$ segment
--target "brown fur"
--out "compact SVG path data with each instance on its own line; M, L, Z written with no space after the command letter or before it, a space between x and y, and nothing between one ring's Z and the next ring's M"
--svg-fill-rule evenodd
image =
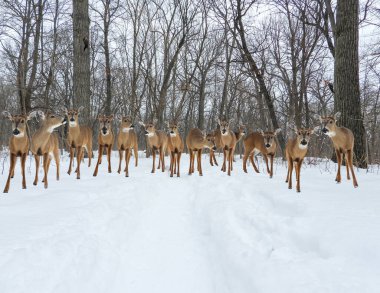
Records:
M297 182L296 187L296 191L300 193L300 173L303 161L307 153L309 141L310 141L310 137L314 130L310 129L300 128L302 129L295 129L296 131L297 137L293 139L289 139L286 145L286 156L288 164L288 169L286 181L288 184L288 188L292 190L292 178L293 164L295 163L296 180ZM303 140L307 142L304 148L301 148L300 145Z
M145 134L147 138L147 142L148 146L152 151L153 162L152 169L151 173L155 173L155 167L156 151L159 151L159 162L158 169L160 169L160 165L163 173L165 170L165 164L164 157L168 142L166 133L155 128L156 121L152 122L154 123L147 123L145 124L142 122L139 123L145 128Z
M279 133L280 129L275 130L277 131L272 132L268 131L269 132L254 132L248 135L243 141L245 152L244 150L243 165L243 169L246 174L247 172L247 166L246 168L248 157L255 171L259 174L259 171L254 161L254 157L255 153L261 153L263 156L266 163L267 171L271 179L273 176L273 162L276 152L277 147L277 143L275 137ZM270 167L269 169L268 158L269 157ZM266 147L267 144L270 147Z
M43 121L41 126L33 135L31 141L31 151L35 158L36 168L35 180L32 184L37 185L38 181L38 174L40 162L40 156L44 156L43 157L44 179L43 180L45 189L48 187L48 181L47 176L51 160L51 156L53 156L56 164L56 177L59 181L59 170L60 166L59 153L59 144L58 137L54 132L53 134L54 129L66 123L65 119L52 113L48 113L45 115L42 111L38 111Z
M170 177L173 177L173 174L177 174L177 177L180 177L180 163L181 155L183 151L184 147L184 144L179 132L178 125L174 123L168 123L169 132L168 137L168 147L167 147L170 157Z
M196 154L197 156L197 169L200 176L203 176L201 162L201 157L203 148L208 148L216 150L215 140L215 136L212 134L207 134L207 135L197 128L192 128L186 138L186 143L190 156L189 176L194 172L194 164Z
M84 157L84 148L87 152L88 158L89 159L88 166L89 167L91 166L92 150L92 139L93 133L91 128L87 126L83 126L79 125L79 121L78 116L83 106L78 109L73 109L69 110L65 109L67 117L68 123L68 129L67 142L69 147L70 153L70 159L69 168L67 173L70 175L72 170L72 165L74 157L74 153L76 149L77 163L77 167L75 172L77 173L77 179L80 179L80 164ZM72 125L73 122L76 125ZM74 119L74 121L70 120Z
M131 117L127 116L128 117L119 117L120 125L119 132L117 138L117 145L119 152L119 167L117 172L120 173L121 171L121 164L123 156L123 152L125 151L125 158L126 166L124 170L125 172L125 176L128 177L129 175L129 164L131 153L133 148L135 159L135 168L138 164L138 141L137 136L134 130L134 126Z
M340 112L338 112L333 117L329 116L323 117L316 115L316 116L320 121L322 125L325 134L329 136L333 143L337 158L338 165L338 169L335 181L340 184L341 180L341 166L343 159L343 155L344 155L346 162L347 179L350 180L350 170L352 175L354 188L358 187L358 185L353 166L353 158L354 140L354 136L351 130L347 128L337 126L336 123L340 116Z
M107 150L108 172L109 173L113 172L112 171L111 166L111 154L114 141L114 136L112 128L113 115L109 116L104 115L99 115L98 117L99 125L98 146L99 147L98 154L98 158L96 166L94 171L93 176L97 176L98 172L98 168L102 161L103 149L106 148Z
M231 131L229 125L231 121L225 121L227 120L219 121L221 135L221 139L224 157L223 165L221 170L225 173L227 169L227 173L230 177L233 166L233 156L236 145L237 140L235 135L233 131ZM228 168L226 168L226 164L228 160Z
M10 166L8 178L4 189L4 193L8 192L10 185L10 181L14 176L14 171L18 156L21 160L22 182L22 188L26 189L25 169L25 165L26 159L29 149L29 140L27 134L27 121L33 117L35 112L32 112L28 115L12 115L8 112L4 111L2 114L12 122L12 134L13 134L9 141L10 162ZM13 131L17 129L20 133L16 135L13 132Z

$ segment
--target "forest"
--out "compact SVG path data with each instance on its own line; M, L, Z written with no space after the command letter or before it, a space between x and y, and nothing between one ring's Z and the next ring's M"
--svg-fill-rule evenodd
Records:
M129 115L135 121L151 122L156 118L158 128L166 129L167 122L180 123L180 133L185 137L191 128L197 127L208 132L216 129L218 119L224 117L232 119L235 129L244 124L248 131L283 129L278 136L280 156L284 156L285 141L292 135L294 126L313 128L319 124L314 114L331 116L338 111L342 113L339 124L352 130L355 137L355 165L365 168L370 164L380 164L379 102L380 88L380 4L374 0L163 0L3 0L0 9L0 108L14 114L40 110L62 114L64 110L84 106L80 116L81 122L97 130L99 114ZM331 158L333 150L328 138L322 135L313 137L309 157ZM3 118L0 128L0 148L7 146L11 133L9 125ZM65 148L66 127L60 130L61 148ZM138 131L140 149L145 149L143 130ZM31 133L38 125L34 119L30 124ZM237 149L241 154L243 147L239 145Z

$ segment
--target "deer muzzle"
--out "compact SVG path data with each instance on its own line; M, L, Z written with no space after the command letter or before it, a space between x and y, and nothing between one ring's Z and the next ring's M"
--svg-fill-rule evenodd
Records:
M13 130L13 135L17 136L18 134L19 136L20 132L17 128Z

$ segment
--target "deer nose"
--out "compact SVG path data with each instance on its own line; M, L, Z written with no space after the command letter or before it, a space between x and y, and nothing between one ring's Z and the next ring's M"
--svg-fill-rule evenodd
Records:
M134 127L133 123L130 127L132 130Z
M174 134L174 131L170 131L170 134Z
M324 127L322 130L323 133L327 133L328 131L328 129Z
M213 146L212 149L214 151L216 151L216 146Z
M146 134L144 135L148 135L149 134L148 131L143 132Z
M306 140L302 140L301 143L303 145L307 145L307 141Z
M70 118L70 121L73 122L76 120L74 118Z
M264 145L268 148L270 147L270 144L268 144Z
M223 129L222 132L224 135L226 133L226 129Z
M16 135L20 134L20 132L17 128L13 130L13 134Z
M106 134L107 133L107 129L108 128L104 127L102 129L103 134Z
M67 121L66 117L64 117L62 121L62 124L65 124Z

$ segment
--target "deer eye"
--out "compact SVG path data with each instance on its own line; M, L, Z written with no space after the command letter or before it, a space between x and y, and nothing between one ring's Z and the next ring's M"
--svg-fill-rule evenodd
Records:
M301 135L301 132L298 132L298 135Z
M329 121L330 124L334 123L332 122L334 121Z
M24 120L19 121L22 123L24 123Z
M307 135L310 135L309 131L308 133L307 131Z
M52 115L51 114L50 118L54 118L56 116Z

